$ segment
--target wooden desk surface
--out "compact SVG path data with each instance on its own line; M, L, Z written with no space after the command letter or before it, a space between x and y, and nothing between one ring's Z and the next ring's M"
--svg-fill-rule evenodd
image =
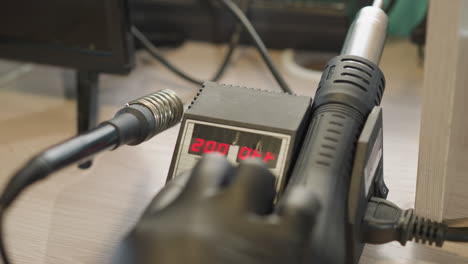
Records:
M59 264L78 263L89 264L108 263L116 244L135 223L150 200L163 185L168 169L177 135L178 127L174 127L146 143L136 147L126 147L98 156L91 170L81 171L76 168L68 168L28 190L16 203L8 215L6 232L8 249L15 263L54 263ZM64 79L70 73L52 67L26 65L13 75L0 75L0 102L3 109L0 113L0 178L1 184L33 153L73 135L75 131L75 103L62 98ZM392 40L385 51L381 65L388 82L384 103L384 138L385 178L390 190L389 199L405 208L414 207L420 115L420 91L422 87L422 69L418 64L416 47L403 40ZM144 54L140 54L137 69L126 77L102 76L100 100L103 105L101 119L107 119L126 101L159 89L168 88L173 89L188 103L198 88L178 79ZM468 248L447 244L447 248L439 249L410 243L405 247L393 243L382 246L367 246L361 260L362 264L379 263L468 263ZM254 49L244 48L237 52L234 61L222 82L266 89L278 90L277 86ZM214 72L223 53L223 48L197 43L190 43L179 49L167 51L169 59L195 76L208 77ZM285 74L287 80L297 94L314 95L317 82ZM0 73L8 71L18 65L3 61L0 65ZM275 51L272 56L278 62L281 53Z

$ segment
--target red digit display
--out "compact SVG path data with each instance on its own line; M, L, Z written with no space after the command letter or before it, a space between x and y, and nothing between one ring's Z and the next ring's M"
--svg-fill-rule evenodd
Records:
M252 157L252 159L259 158L261 158L263 155L257 150L253 150Z
M204 153L210 153L215 151L217 143L214 141L207 141L205 146L204 149Z
M191 146L190 147L190 153L198 155L206 153L211 153L215 152L221 155L227 156L226 155L228 154L230 145L229 145L225 143L220 143L213 141L207 141L203 139L199 138L195 138L195 139Z
M266 163L271 160L275 160L275 158L272 154L271 152L267 152L265 155L264 159L262 160Z
M229 145L225 143L221 143L218 145L217 152L223 155L227 155L229 150Z
M209 153L216 153L220 155L227 156L229 152L231 145L226 143L221 143L211 140L207 140L199 138L194 138L190 146L189 153L192 154L201 156L202 154ZM243 160L253 159L257 159L261 160L270 168L274 168L276 165L276 157L277 153L273 152L260 152L259 150L243 146L240 146L237 154L237 158L236 162L239 162Z
M196 139L195 140L195 144L194 142L191 146L191 151L196 153L201 151L201 146L203 146L205 142L203 139L198 138Z
M238 159L243 160L245 160L249 158L251 154L252 151L253 150L247 147L242 147L239 152L238 155Z
M276 136L254 131L249 131L242 129L237 129L212 125L195 123L190 131L191 135L187 134L188 138L184 138L183 146L185 150L188 143L188 154L193 155L188 158L196 158L194 156L201 156L206 153L215 153L227 157L233 163L239 163L245 160L258 160L264 162L265 166L270 169L275 169L282 165L285 161L287 156L284 157L279 160L280 154L287 150L283 148L283 140L281 136ZM285 152L283 155L288 155Z
M239 162L239 160L255 159L259 159L263 160L264 163L268 163L275 160L275 157L273 153L269 152L267 152L264 154L254 149L246 147L243 147L239 150L237 158Z

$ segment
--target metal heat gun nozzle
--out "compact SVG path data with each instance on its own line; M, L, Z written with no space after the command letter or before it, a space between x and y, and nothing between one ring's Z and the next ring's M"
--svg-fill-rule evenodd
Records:
M378 65L380 61L387 34L388 17L382 9L383 4L383 0L375 0L373 6L363 7L356 16L349 30L343 47L341 53L343 55L349 55L358 56L369 60Z

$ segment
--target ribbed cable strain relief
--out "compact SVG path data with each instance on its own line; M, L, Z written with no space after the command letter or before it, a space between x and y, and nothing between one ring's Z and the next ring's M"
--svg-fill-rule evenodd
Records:
M445 239L448 228L448 226L442 223L437 222L423 217L417 216L414 214L414 210L410 209L403 212L405 220L403 224L403 229L402 236L400 241L402 245L405 245L407 241L413 241L417 243L433 245L434 243L438 247L442 247Z

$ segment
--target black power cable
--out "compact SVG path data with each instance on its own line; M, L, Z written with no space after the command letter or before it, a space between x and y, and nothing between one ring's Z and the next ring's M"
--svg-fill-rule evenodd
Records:
M403 210L394 204L384 199L374 197L370 200L362 225L364 242L372 244L382 244L394 241L398 241L404 246L409 241L413 241L424 244L428 243L430 245L434 244L439 247L442 247L445 241L460 242L468 242L468 228L464 227L459 228L455 227L450 227L443 223L437 222L415 215L413 209Z
M225 6L236 19L241 27L237 26L231 38L230 46L223 62L220 68L212 80L217 81L220 79L225 71L235 49L238 44L242 30L240 29L244 28L252 39L254 44L259 52L262 58L280 87L285 93L292 93L292 91L287 84L273 63L271 58L265 45L253 26L245 15L243 10L230 0L216 0ZM143 33L134 26L130 29L133 35L153 57L175 74L184 79L190 82L201 86L204 82L190 76L168 61L163 55Z
M216 0L218 1L227 8L230 12L244 28L248 33L252 39L253 42L263 59L270 71L282 90L287 93L292 93L292 91L282 77L277 69L274 65L266 47L262 40L249 20L238 6L231 0Z
M467 228L463 227L460 228L452 227L453 228L449 228L446 235L447 239L447 240L455 242L468 242L468 232Z
M35 155L10 178L0 196L0 255L4 264L10 264L4 241L4 227L5 215L8 209L23 191L28 187L37 182L45 179L53 173L59 170L86 158L106 150L113 150L124 145L137 145L150 139L161 132L174 126L181 120L183 113L183 103L172 90L163 90L130 102L115 115L113 119L102 123L94 129L65 141Z
M131 31L132 35L141 43L148 53L176 75L189 82L193 83L197 85L202 85L203 81L197 79L191 76L184 72L167 60L164 56L159 50L139 29L132 25ZM214 81L218 81L222 77L225 72L239 41L241 32L241 27L237 26L236 27L235 31L232 35L229 46L223 61L220 67L217 72L212 79Z
M139 41L148 53L162 64L168 69L181 78L187 81L197 85L203 85L203 81L193 77L186 73L166 59L156 46L136 27L132 25L131 31L132 35ZM211 80L215 82L220 80L224 74L239 43L243 28L240 24L236 24L235 28L230 38L228 49L220 66L215 74ZM247 11L250 0L245 0L242 4L242 10Z
M4 241L4 237L5 237L3 225L4 225L4 221L5 217L4 218L5 209L3 205L1 203L0 206L0 255L3 263L6 264L10 264L11 262L7 254L5 245Z

